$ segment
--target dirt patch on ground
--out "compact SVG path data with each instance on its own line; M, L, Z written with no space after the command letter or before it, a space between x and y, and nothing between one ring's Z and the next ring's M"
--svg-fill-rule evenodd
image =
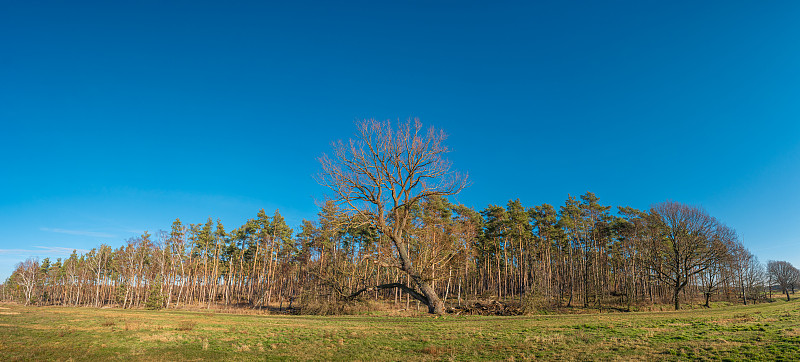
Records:
M20 314L19 312L0 312L0 315L15 315Z

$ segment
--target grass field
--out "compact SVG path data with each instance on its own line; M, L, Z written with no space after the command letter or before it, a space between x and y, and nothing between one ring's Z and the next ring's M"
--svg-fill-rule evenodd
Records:
M348 316L332 317L270 315L241 315L220 313L48 307L26 307L10 304L0 305L0 360L315 360L657 360L800 360L800 302L777 301L772 303L670 312L617 313L515 317L429 317Z

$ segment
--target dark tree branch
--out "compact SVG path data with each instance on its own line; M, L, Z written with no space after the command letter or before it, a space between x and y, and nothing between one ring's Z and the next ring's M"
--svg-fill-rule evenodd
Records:
M369 292L382 290L387 289L399 288L410 295L414 298L427 305L429 302L425 296L404 284L400 283L390 283L374 286L366 287L350 295L346 299L350 300L355 299L359 295L365 292Z

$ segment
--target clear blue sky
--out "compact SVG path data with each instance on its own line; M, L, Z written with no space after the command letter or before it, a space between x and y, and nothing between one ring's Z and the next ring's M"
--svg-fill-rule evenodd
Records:
M144 230L167 229L177 216L189 224L220 217L229 230L265 208L269 214L278 208L294 228L302 218L314 218L325 190L311 178L320 170L316 158L330 149L330 142L352 136L356 118L403 119L414 116L449 133L454 167L469 172L473 184L454 200L479 209L518 197L527 206L563 203L567 196L593 191L605 205L627 205L643 209L667 199L704 206L711 214L737 229L744 242L762 261L774 259L800 262L800 1L743 2L721 1L464 2L388 1L339 2L5 1L0 4L0 270L3 281L16 263L30 256L54 258L104 243L116 247Z

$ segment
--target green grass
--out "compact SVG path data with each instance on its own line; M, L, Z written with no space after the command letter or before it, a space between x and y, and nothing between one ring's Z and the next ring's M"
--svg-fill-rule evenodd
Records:
M163 310L159 311L50 307L30 307L8 304L0 308L0 360L264 360L533 360L797 360L800 356L800 302L780 302L673 312L656 312L508 317L436 317L342 316L336 317L261 315L244 315Z

